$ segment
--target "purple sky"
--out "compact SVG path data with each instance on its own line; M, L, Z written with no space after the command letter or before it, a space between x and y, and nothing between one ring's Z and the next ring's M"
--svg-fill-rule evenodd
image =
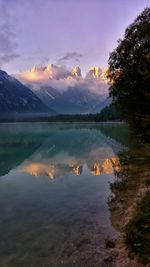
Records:
M70 66L79 65L82 69L84 73L89 66L96 65L102 67L107 66L107 62L110 52L117 46L117 39L122 37L125 29L145 7L150 6L150 0L31 0L0 0L0 68L12 73L27 69L36 64L43 65L49 63L60 64Z

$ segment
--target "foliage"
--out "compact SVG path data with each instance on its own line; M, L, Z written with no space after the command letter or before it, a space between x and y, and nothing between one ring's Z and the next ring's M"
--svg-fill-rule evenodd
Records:
M141 201L138 204L132 218L126 226L125 231L125 241L130 250L135 253L144 264L146 264L150 263L150 251L149 247L150 243L150 192L148 191Z
M110 104L110 105L102 109L101 112L95 115L95 121L119 121L121 120L121 116L117 110L114 104Z
M121 112L123 116L136 131L137 132L143 135L147 138L150 134L150 70L150 8L146 8L126 30L123 40L119 40L117 48L111 53L108 64L109 64L108 77L110 81L110 95L113 99L113 101L117 106Z

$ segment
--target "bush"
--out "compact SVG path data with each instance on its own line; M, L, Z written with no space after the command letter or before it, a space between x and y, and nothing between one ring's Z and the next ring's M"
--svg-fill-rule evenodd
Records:
M145 264L146 264L150 263L150 192L149 190L146 194L139 203L138 203L132 218L130 220L128 224L126 225L125 230L125 242L131 252L135 253L138 257L141 262Z

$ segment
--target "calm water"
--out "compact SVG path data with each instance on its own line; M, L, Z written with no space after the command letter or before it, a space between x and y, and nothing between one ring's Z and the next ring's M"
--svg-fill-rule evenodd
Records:
M119 171L120 165L117 154L124 149L126 149L127 142L126 137L126 126L119 124L102 124L104 125L86 124L83 126L80 124L57 124L37 123L31 124L27 123L19 124L0 124L0 241L0 266L17 267L37 267L86 266L95 267L100 265L105 253L104 247L106 238L115 238L118 234L111 224L108 206L108 200L111 195L110 184L115 178L115 173Z

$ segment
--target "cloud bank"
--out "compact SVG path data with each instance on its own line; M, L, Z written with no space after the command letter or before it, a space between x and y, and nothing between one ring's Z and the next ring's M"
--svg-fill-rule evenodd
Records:
M103 68L103 70L98 67L92 67L88 70L86 75L83 78L80 67L76 66L72 69L68 69L67 67L54 65L55 64L50 64L48 65L43 67L39 66L35 66L33 67L29 70L16 74L15 77L25 84L29 84L27 85L38 89L42 86L50 86L60 91L62 90L63 91L68 89L68 87L80 86L82 88L87 88L95 92L100 93L108 88L107 84L106 75L107 70Z

